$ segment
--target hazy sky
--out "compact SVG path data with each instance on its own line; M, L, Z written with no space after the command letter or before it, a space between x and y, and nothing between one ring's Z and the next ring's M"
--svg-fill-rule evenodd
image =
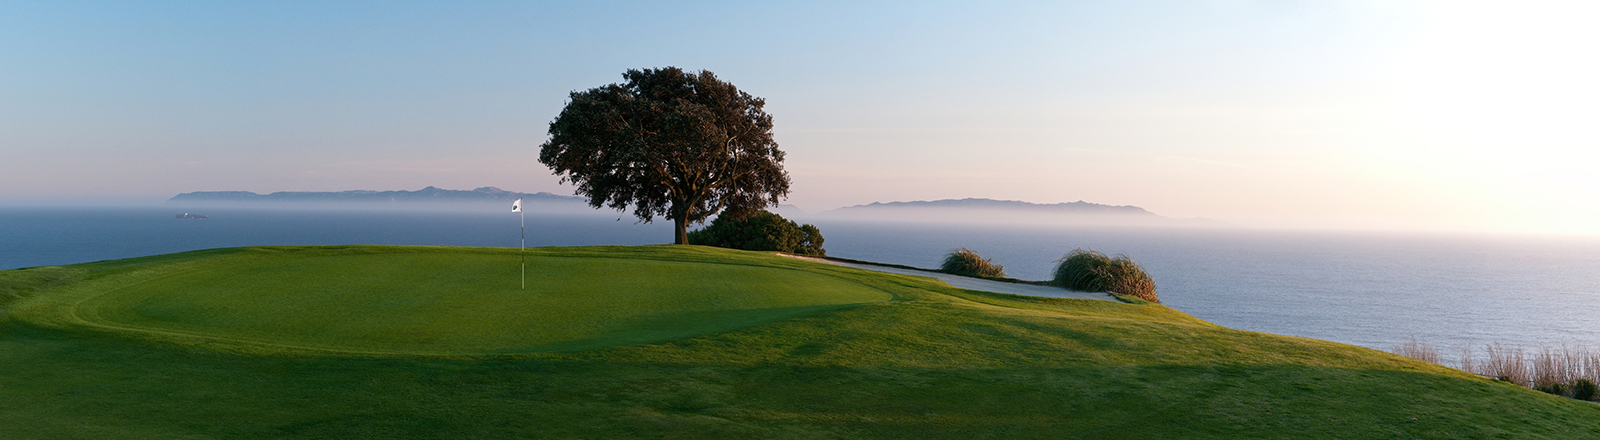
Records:
M102 2L0 2L0 200L8 203L158 201L180 192L208 190L289 191L500 187L507 190L570 193L535 157L569 92L619 82L626 69L669 66L708 71L766 100L794 182L789 202L812 212L869 202L979 197L1049 203L1079 200L1140 206L1169 217L1209 217L1253 226L1394 227L1600 233L1600 25L1597 2L1313 2L1245 1L963 3L905 2L797 2L784 4L641 2Z

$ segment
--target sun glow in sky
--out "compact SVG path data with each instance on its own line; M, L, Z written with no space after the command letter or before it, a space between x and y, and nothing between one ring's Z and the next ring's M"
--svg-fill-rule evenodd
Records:
M0 5L0 200L7 203L159 201L179 192L208 190L291 191L500 187L508 190L571 193L535 159L546 128L570 92L620 81L625 69L666 66L708 70L767 101L794 183L789 202L811 212L878 201L980 197L1048 203L1077 201L1139 206L1169 217L1205 217L1256 226L1600 233L1600 106L1599 10L1593 2L1176 1L1172 2L882 3L699 4L687 7L649 2L226 3L10 2Z

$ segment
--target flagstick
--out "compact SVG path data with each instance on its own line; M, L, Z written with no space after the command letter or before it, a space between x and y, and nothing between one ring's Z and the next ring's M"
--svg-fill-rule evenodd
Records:
M521 278L522 282L521 289L525 290L525 212L522 212L519 208L519 215L521 219L521 244L519 247L519 256L521 264Z

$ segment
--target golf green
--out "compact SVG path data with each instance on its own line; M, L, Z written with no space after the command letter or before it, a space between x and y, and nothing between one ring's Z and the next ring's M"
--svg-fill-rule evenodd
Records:
M1014 296L959 289L933 279L867 271L763 253L694 246L528 248L528 289L518 288L518 249L405 246L276 246L221 249L0 272L0 439L158 438L162 439L713 438L853 439L1270 438L1600 438L1600 406L1386 353L1339 343L1227 329L1159 304Z
M72 306L71 313L83 323L110 330L180 338L202 338L220 342L361 353L471 354L580 350L669 340L742 328L845 306L889 300L893 296L879 289L824 274L783 268L698 262L531 254L527 259L527 288L519 286L519 258L515 250L495 252L458 248L396 248L376 253L364 248L357 252L268 252L154 278L88 298Z

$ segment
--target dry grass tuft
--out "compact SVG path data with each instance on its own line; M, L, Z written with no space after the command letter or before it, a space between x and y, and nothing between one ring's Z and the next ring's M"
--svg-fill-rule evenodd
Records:
M1398 345L1393 349L1393 353L1419 360L1436 364L1440 364L1441 357L1438 349L1413 337L1412 341Z
M947 273L958 275L985 278L1006 278L1002 265L996 264L990 260L982 258L978 253L966 248L961 248L948 253L941 266L940 271Z
M1097 251L1078 248L1067 254L1058 265L1051 283L1068 289L1093 292L1112 292L1136 297L1147 301L1159 303L1159 299L1156 294L1156 284L1143 268L1126 255L1109 256Z

